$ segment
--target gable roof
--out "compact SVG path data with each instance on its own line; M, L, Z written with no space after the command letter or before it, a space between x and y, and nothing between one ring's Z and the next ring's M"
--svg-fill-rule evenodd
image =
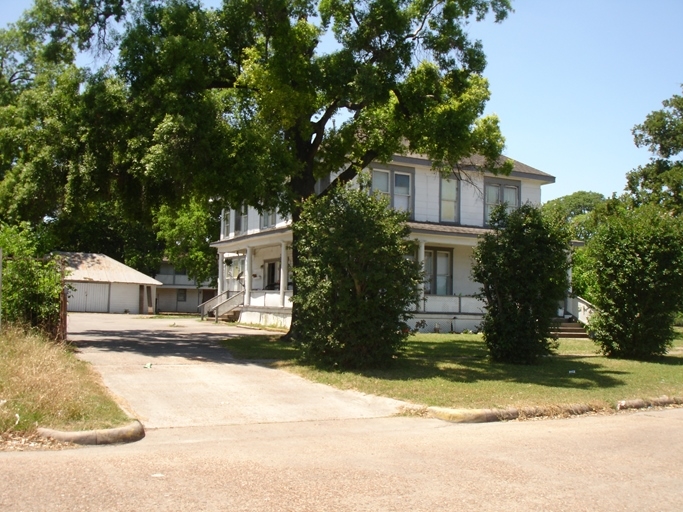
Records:
M82 282L96 282L136 284L161 286L162 283L138 271L103 254L95 253L57 252L56 254L62 257L65 263L65 268L68 272L65 281Z

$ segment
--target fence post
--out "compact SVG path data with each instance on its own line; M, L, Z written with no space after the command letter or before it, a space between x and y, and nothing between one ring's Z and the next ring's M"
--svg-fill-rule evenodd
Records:
M67 297L65 281L65 264L63 259L59 257L60 271L60 305L58 335L59 341L66 341L67 337Z
M0 329L1 331L2 323L2 266L3 256L2 249L0 246Z

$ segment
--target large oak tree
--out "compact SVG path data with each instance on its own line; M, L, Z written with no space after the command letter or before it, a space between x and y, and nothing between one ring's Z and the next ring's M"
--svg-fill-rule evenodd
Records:
M74 211L78 199L114 201L123 213L134 211L134 218L152 217L164 204L174 207L192 201L210 208L219 203L235 207L245 201L260 209L278 208L298 222L301 201L315 193L315 180L336 172L338 181L348 181L372 161L388 161L394 154L408 151L428 155L437 171L456 172L474 154L484 156L484 169L506 173L511 166L499 158L504 145L496 116L482 116L490 93L483 73L486 62L481 42L469 39L466 24L492 16L500 22L511 12L510 0L225 0L218 9L206 9L196 0L39 0L19 25L18 51L5 52L20 66L46 63L56 74L55 80L75 74L65 86L71 97L50 109L67 106L66 119L73 118L63 140L74 140L64 158L61 147L44 157L46 168L34 171L41 177L15 169L29 144L9 149L3 159L0 204L4 211L18 211L10 197L56 169L44 212L31 211L32 218ZM118 44L114 65L85 73L73 64L76 53L91 46L102 49L112 42ZM23 92L10 84L3 108L14 108ZM112 19L124 22L121 38L109 38ZM38 87L40 74L33 74L27 89Z

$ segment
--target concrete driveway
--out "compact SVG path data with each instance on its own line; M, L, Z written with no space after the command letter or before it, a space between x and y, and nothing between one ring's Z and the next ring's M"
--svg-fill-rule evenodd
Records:
M313 383L284 371L234 359L227 351L219 346L219 341L228 337L269 333L189 318L153 318L129 315L70 313L68 319L69 339L78 344L80 358L91 363L102 376L104 382L124 408L148 429L173 427L205 426L387 417L396 414L404 404L396 400L335 389L324 385Z

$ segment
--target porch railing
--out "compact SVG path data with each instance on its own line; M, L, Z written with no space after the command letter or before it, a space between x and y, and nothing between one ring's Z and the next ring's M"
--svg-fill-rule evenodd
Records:
M484 313L484 302L474 296L462 295L448 296L426 295L420 300L419 308L416 311L431 313L462 314L475 314L480 315Z
M575 315L579 322L583 323L584 325L588 324L589 320L592 315L596 310L595 306L590 303L586 300L580 297L576 297L577 305L577 315Z
M277 308L282 307L280 303L280 291L260 290L254 290L251 294L250 306ZM293 292L289 290L285 292L284 308L292 308L291 298Z
M244 303L244 292L242 291L240 292L236 292L227 299L217 305L210 311L214 313L215 322L217 322L220 316L231 311Z
M201 321L210 312L213 307L226 300L232 292L228 291L222 292L224 293L219 294L204 302L197 306L198 311L201 317Z
M197 306L197 310L202 319L210 313L214 312L216 308L236 295L241 294L244 296L244 292L239 292L231 290L227 290L222 293L213 297Z

